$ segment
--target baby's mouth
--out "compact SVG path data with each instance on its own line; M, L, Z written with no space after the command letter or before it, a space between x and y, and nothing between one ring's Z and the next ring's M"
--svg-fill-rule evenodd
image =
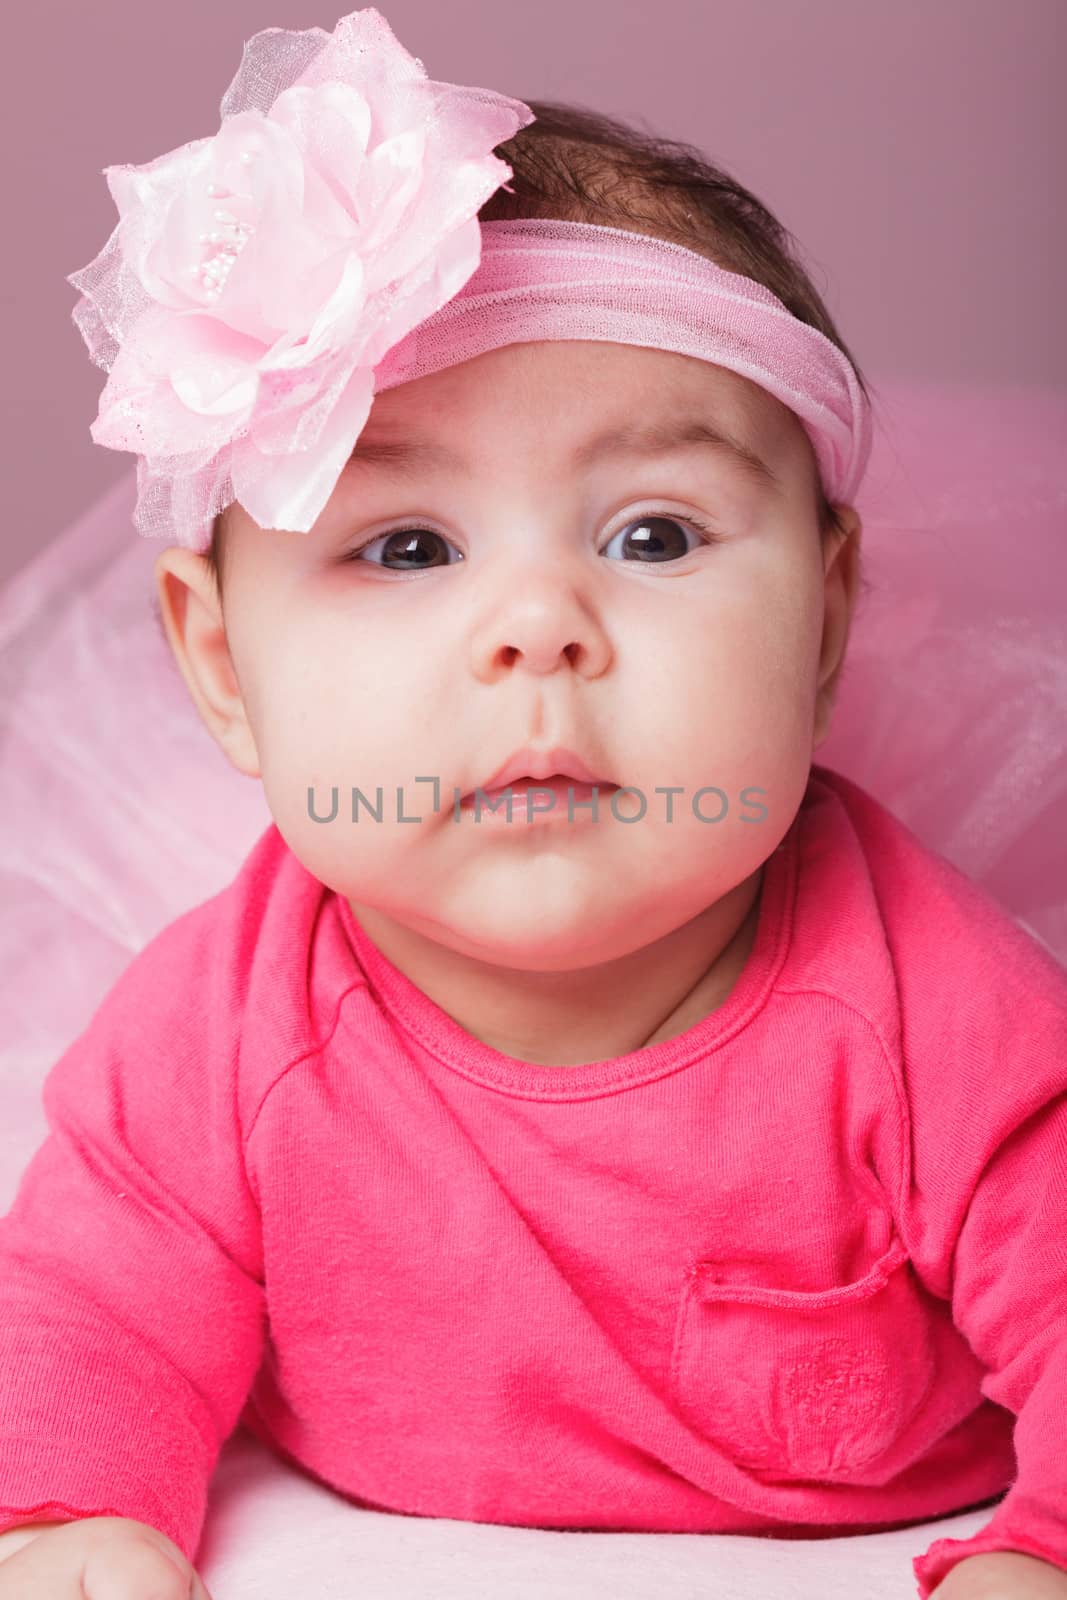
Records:
M478 787L464 795L461 805L469 809L474 805L477 796L481 796L490 804L514 805L532 817L557 808L565 801L569 807L610 793L618 786L598 776L593 765L577 752L562 745L547 750L532 745L515 750L510 757L490 772ZM545 806L545 794L554 797L553 805ZM530 796L535 791L541 791L531 801Z

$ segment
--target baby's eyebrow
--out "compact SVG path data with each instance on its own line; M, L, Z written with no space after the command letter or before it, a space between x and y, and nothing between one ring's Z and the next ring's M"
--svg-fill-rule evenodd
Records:
M784 488L783 480L759 455L720 424L691 416L662 422L633 424L603 431L576 448L570 457L576 467L585 467L609 455L625 453L655 455L695 446L712 447L757 485L766 488ZM409 433L395 435L361 435L350 458L350 465L379 466L390 470L398 476L423 471L470 471L471 462L436 439Z

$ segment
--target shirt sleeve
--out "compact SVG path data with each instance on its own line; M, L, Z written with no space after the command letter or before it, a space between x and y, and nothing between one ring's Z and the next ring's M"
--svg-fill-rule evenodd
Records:
M1063 1425L1067 1412L1067 973L981 890L951 869L948 898L938 909L922 959L901 963L904 1090L910 1126L910 1183L906 1193L904 1231L919 1269L951 1303L953 1319L986 1370L981 1394L1013 1414L1016 1475L985 1526L969 1539L937 1538L912 1564L923 1600L966 1557L994 1551L1017 1551L1043 1559L1067 1573L1067 1452Z
M1067 1414L1067 1097L1060 1095L1009 1136L984 1169L972 1199L958 1244L953 1295L954 1319L989 1372L980 1387L987 1397L1015 1414L1016 1477L988 1523L969 1539L938 1538L913 1564L924 1600L958 1561L983 1552L1013 1550L1039 1557L1067 1572L1067 1455L1063 1425Z
M194 1561L206 1509L207 1487L222 1443L235 1425L258 1366L266 1334L258 1208L246 1180L236 1083L237 1037L223 963L214 960L201 907L163 931L127 967L83 1032L53 1065L42 1088L49 1134L27 1164L10 1211L0 1219L0 1532L18 1523L100 1515L130 1516L159 1528Z

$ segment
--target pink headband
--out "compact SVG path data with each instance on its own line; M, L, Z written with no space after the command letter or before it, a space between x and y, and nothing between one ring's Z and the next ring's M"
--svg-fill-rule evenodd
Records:
M96 443L137 454L138 495L133 521L140 532L203 550L215 515L236 498L260 526L307 532L321 513L367 420L375 393L512 342L547 339L600 339L684 353L738 372L775 396L798 416L812 443L828 499L848 503L861 482L871 447L870 410L850 362L829 339L794 316L767 288L684 247L631 231L553 219L479 223L477 212L513 170L491 151L536 118L527 105L493 91L431 81L373 7L342 17L333 31L265 29L246 42L240 67L221 102L221 130L144 164L104 169L120 220L98 257L67 279L82 294L72 314L94 362L109 373L90 434Z
M812 444L828 500L850 503L862 479L871 448L870 409L850 362L830 339L794 316L770 290L750 278L722 269L695 251L655 237L610 227L549 218L482 222L483 253L479 267L456 296L389 351L375 372L378 392L510 343L547 339L604 340L671 351L709 361L743 375L776 397L798 416Z

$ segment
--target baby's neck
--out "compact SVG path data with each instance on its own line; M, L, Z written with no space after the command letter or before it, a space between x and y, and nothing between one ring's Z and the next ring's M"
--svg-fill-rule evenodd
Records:
M677 1036L720 1007L732 992L751 951L757 930L763 866L733 890L671 934L618 960L572 972L531 973L482 962L438 944L374 909L350 900L351 911L370 938L389 960L474 1038L504 1054L529 1063L564 1068L615 1058Z

